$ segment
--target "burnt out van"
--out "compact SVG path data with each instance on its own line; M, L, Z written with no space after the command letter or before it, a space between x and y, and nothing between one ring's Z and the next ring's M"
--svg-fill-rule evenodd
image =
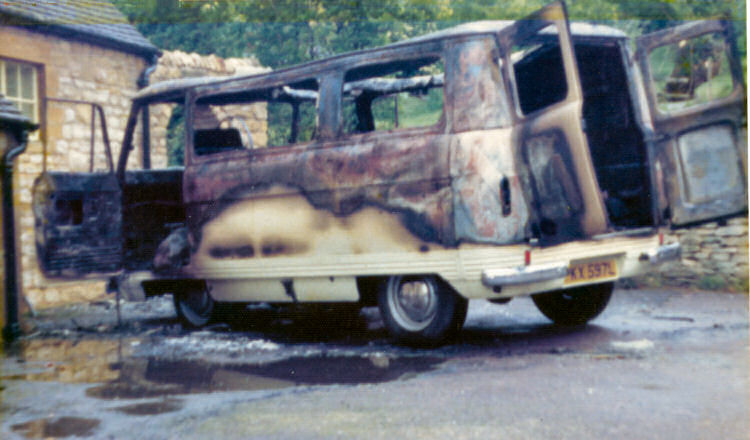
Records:
M69 173L45 172L36 183L34 198L40 264L50 277L111 277L124 289L133 283L148 296L172 293L179 316L192 327L207 324L225 304L323 304L378 305L388 330L402 342L435 342L462 328L470 298L502 303L529 294L543 314L559 324L583 324L598 315L608 304L615 280L643 273L680 254L678 243L664 243L660 228L685 226L747 212L746 158L743 136L745 88L729 24L706 20L640 37L633 47L625 34L615 28L567 21L563 3L553 3L523 21L471 23L387 46L344 54L263 74L220 79L192 79L155 84L135 96L120 157L101 172ZM139 123L152 105L179 104L185 111L184 167L149 169L148 124ZM127 169L132 162L141 162L146 169Z

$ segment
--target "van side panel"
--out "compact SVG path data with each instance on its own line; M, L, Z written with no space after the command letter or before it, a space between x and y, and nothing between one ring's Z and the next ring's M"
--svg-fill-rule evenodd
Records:
M510 128L462 133L453 138L453 157L451 161L454 211L456 232L456 236L459 241L479 243L505 244L520 243L528 236L529 210L520 177L516 170Z
M446 43L446 59L452 62L446 63L446 94L447 110L450 114L450 131L456 133L468 131L507 127L511 125L511 109L501 71L499 54L494 38L484 37L485 38Z
M246 155L228 160L221 153L187 168L185 191L189 225L193 239L194 265L211 261L325 254L355 254L371 251L427 251L434 247L455 246L449 166L449 148L447 137L424 130L405 131L351 136L356 141L313 146L269 149L265 151L247 151Z

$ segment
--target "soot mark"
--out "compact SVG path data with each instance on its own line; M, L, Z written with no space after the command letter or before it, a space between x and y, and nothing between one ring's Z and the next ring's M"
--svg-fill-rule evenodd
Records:
M299 301L298 300L296 294L294 290L293 281L292 279L284 279L283 281L282 279L282 284L285 290L285 292L295 303Z
M210 249L209 254L214 258L222 259L231 258L249 258L255 256L255 248L251 245L244 245L246 246L234 247L214 247Z

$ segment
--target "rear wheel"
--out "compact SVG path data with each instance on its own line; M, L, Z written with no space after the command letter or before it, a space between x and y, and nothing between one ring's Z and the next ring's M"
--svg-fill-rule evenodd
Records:
M216 304L210 295L204 283L188 283L178 292L174 292L174 303L177 314L181 321L189 327L197 328L202 327L209 323L213 316L216 306Z
M599 315L606 307L611 297L614 285L613 283L605 283L585 286L532 295L532 299L539 310L547 317L559 325L582 325Z
M384 323L389 332L401 342L416 344L434 344L440 342L451 333L459 331L465 320L468 305L468 301L456 293L445 283L433 276L392 276L381 287L378 297L378 303Z

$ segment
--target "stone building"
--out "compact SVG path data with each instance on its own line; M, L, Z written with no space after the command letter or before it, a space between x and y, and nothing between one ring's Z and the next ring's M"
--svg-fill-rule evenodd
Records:
M59 98L92 102L103 106L113 156L117 158L130 106L130 100L147 78L152 82L189 76L252 73L260 69L257 61L250 59L224 59L181 53L162 53L135 29L113 5L105 1L70 0L63 2L48 0L0 2L0 92L21 109L31 120L40 124L42 129L32 135L26 152L17 160L14 187L18 189L15 198L17 217L16 222L22 256L20 260L21 282L26 299L36 308L68 302L89 300L102 295L105 291L104 282L64 282L45 278L38 269L34 237L34 221L31 209L33 180L41 173L45 154L47 169L59 171L88 171L91 146L92 106L50 101L45 103L45 98ZM167 166L166 141L166 127L172 109L165 105L151 116L152 168ZM94 134L95 170L106 164L98 117ZM139 166L140 155L131 155L130 168Z

